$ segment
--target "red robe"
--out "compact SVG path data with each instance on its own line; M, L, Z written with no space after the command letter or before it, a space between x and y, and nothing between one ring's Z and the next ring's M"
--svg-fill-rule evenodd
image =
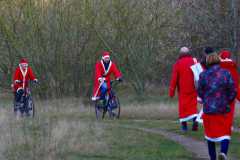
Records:
M238 90L237 97L236 97L239 102L240 100L240 87L239 85Z
M208 140L216 142L226 139L230 139L232 131L232 127L234 114L235 106L235 101L233 101L230 105L231 111L228 113L221 115L213 115L203 114L203 123L205 135L205 138ZM221 61L220 66L230 72L235 84L236 90L238 89L238 78L237 65L233 61L229 59L226 59Z
M194 76L192 72L190 67L194 64L196 63L196 59L194 58L190 55L181 55L175 64L174 64L170 83L169 92L169 96L172 97L175 95L175 90L177 87L178 93L179 110L179 114L180 122L188 121L196 117L197 117L197 92L195 88L194 81Z
M18 89L22 88L24 89L28 87L28 82L31 80L37 79L36 78L31 68L32 67L27 67L27 68L25 72L20 68L22 67L18 66L15 71L13 79L14 81L14 89L15 93ZM21 83L16 83L16 81L21 81Z
M110 61L109 64L108 68L106 70L105 68L102 60L101 60L97 62L95 66L95 72L94 83L93 96L95 97L99 96L100 93L99 92L100 85L99 78L104 77L106 78L106 80L108 88L110 88L111 76L112 74L115 78L119 78L123 75L121 73L114 62Z

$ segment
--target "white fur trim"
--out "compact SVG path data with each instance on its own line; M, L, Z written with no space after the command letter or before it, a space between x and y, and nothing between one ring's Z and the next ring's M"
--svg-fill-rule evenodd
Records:
M196 121L202 124L203 122L202 116L203 114L203 109L202 107L196 119Z
M180 122L185 122L197 117L198 114L194 114L192 115L191 115L185 118L182 118L181 117Z
M91 98L92 101L95 101L101 98L99 97L94 96L94 97Z
M19 92L17 91L24 89L21 87L19 88L18 88L16 92Z
M98 93L100 89L100 88L104 82L103 80L99 85L98 88L93 97L97 97Z
M28 67L28 63L20 63L20 65L27 65Z
M223 140L227 140L225 139L229 140L232 138L228 135L223 136L215 138L211 138L205 135L205 139L206 139L213 142L219 142Z
M103 61L101 59L101 63L104 70L104 75L107 75L111 67L112 63L112 61L109 62L109 66L108 66L107 70L105 69Z
M23 71L23 70L21 66L22 65L19 65L21 73L22 73L23 77L25 77L27 73L28 69L28 68L27 66L25 71Z
M102 59L109 58L111 57L108 55L104 55L106 56L102 56Z
M226 59L221 59L221 62L232 62L232 60L228 58L224 58Z
M28 68L27 66L25 71L23 71L21 65L19 65L21 73L22 73L23 77L23 90L25 87L25 79L28 69Z
M194 76L194 80L195 86L197 89L197 85L199 78L200 75L203 71L203 69L200 63L197 63L195 64L190 67L192 71Z

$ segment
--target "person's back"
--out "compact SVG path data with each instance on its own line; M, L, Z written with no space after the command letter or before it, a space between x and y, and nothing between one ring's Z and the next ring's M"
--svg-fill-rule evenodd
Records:
M194 77L190 67L198 61L190 55L189 50L187 47L182 47L180 50L180 55L176 63L174 64L169 88L169 96L174 98L176 87L178 91L179 116L179 119L182 125L182 130L186 131L187 129L187 121L192 120L194 121L193 125L192 130L196 131L198 125L196 121L195 122L197 115L197 94L194 83Z
M228 85L233 84L230 73L225 69L223 69L218 65L217 65L212 66L212 67L200 74L200 80L199 87L200 87L199 91L199 95L203 100L204 109L204 113L220 112L224 113L226 108L227 105L228 107L229 102L232 101L231 97L230 86Z
M206 50L206 61L207 69L201 73L198 83L198 94L203 102L203 117L202 115L203 121L204 135L208 145L208 152L211 159L215 160L217 155L216 152L216 148L215 143L220 142L221 151L218 155L220 159L227 159L227 155L229 144L231 138L232 130L231 131L232 125L231 121L232 119L232 112L229 106L235 98L236 94L236 89L231 75L229 71L220 67L220 59L218 55L214 50L214 49L210 47L206 47L205 52Z
M179 79L178 82L178 86L177 86L179 91L185 93L197 92L196 91L194 85L194 79L193 74L190 67L195 64L194 58L190 55L184 55L180 57L176 63L176 67L178 68Z

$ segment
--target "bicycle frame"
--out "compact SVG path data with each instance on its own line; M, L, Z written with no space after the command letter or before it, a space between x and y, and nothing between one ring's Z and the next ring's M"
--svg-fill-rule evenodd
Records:
M109 87L108 90L104 98L105 99L100 99L96 102L95 106L95 110L97 118L97 120L100 116L101 111L102 109L102 117L103 119L107 111L109 114L110 118L116 117L119 118L120 114L120 104L118 98L117 98L115 93L113 89L114 83L116 80L112 81L111 81L110 85L110 89ZM99 100L107 100L104 103L104 105L100 105L98 104ZM116 112L118 113L115 113Z
M34 104L33 99L31 93L31 80L30 83L28 87L23 88L23 93L21 97L20 102L16 103L16 96L14 99L14 111L16 115L19 111L20 112L22 116L24 114L34 117Z

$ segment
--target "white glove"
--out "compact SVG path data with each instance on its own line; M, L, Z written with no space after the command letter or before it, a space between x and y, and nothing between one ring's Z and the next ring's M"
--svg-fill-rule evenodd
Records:
M33 81L34 83L38 83L38 79L34 79Z
M95 101L99 98L95 96L90 99L93 101Z
M105 78L103 77L99 77L98 80L101 84L102 83L105 81Z
M21 81L19 80L15 80L15 83L21 83Z

